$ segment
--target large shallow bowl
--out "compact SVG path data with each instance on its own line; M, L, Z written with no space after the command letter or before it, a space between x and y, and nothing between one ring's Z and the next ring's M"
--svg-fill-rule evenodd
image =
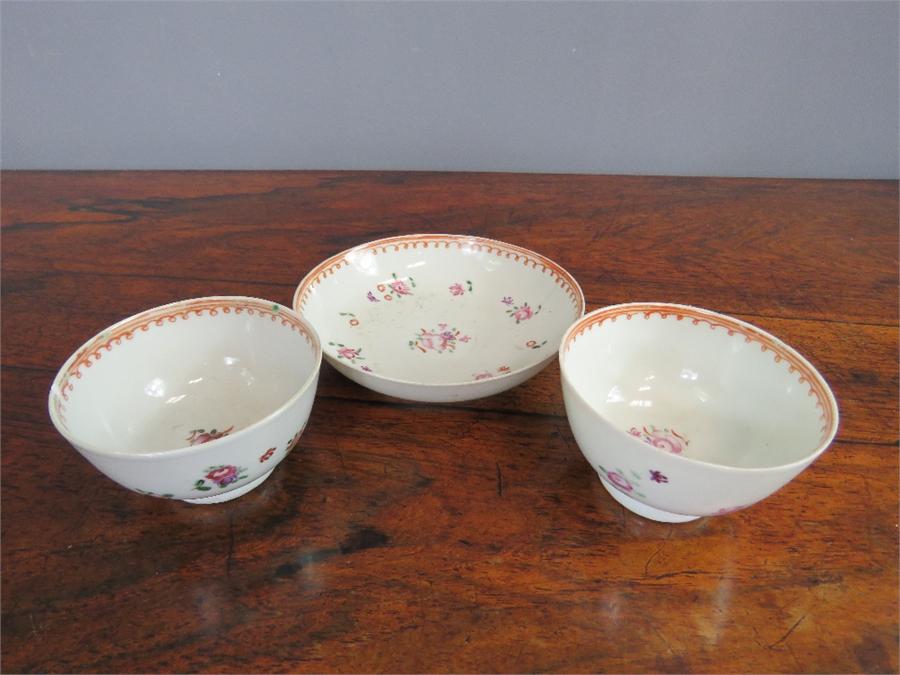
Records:
M325 358L347 377L375 391L406 399L431 402L458 401L488 396L510 388L533 376L553 359L565 328L584 313L582 290L568 272L540 254L509 244L468 235L401 235L366 243L333 256L313 269L298 286L293 301L294 310L309 321L321 336Z
M573 324L564 337L559 354L566 411L576 442L610 494L625 507L645 517L666 522L679 522L742 509L770 495L796 476L830 446L838 427L838 409L833 395L824 379L806 359L775 337L743 321L695 307L654 303L632 303L595 310Z
M296 444L311 412L321 361L321 347L313 329L286 307L264 300L242 297L210 297L183 301L148 310L116 324L91 339L66 361L54 380L49 396L50 418L60 433L93 465L116 482L139 493L197 503L225 501L240 496L260 484Z

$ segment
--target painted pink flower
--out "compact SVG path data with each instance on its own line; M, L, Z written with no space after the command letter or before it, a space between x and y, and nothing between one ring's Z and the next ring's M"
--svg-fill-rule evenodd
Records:
M304 430L306 425L304 424L289 441L285 449L285 453L291 451L295 446L299 440Z
M367 365L363 365L362 367L361 365L361 369L366 372L373 372L371 368Z
M439 338L439 334L433 331L422 329L417 337L418 347L423 351L437 349L436 339Z
M368 291L366 298L371 302L379 302L381 301L377 299L372 291Z
M205 432L200 432L200 430L194 430L188 438L190 445L197 445L202 444L208 442L213 439L212 434Z
M459 341L467 342L471 339L467 336L460 336L460 331L454 327L450 327L447 323L439 323L437 328L431 329L422 328L408 343L410 349L417 349L423 353L434 350L439 353L455 350Z
M260 456L259 461L261 463L267 461L275 452L276 448L272 447L267 450L264 454Z
M512 305L514 301L512 297L506 296L500 301L504 304L508 306Z
M607 479L620 489L626 492L633 492L633 487L629 481L622 475L614 471L610 471L606 473Z
M515 319L517 323L524 320L530 319L533 315L533 311L531 307L526 304L514 311L512 315Z
M645 439L650 445L674 454L681 454L685 447L684 439L675 432L667 429L658 429L651 427L649 431L645 429L648 437Z
M238 474L237 467L232 465L228 465L213 469L207 474L206 478L215 483L220 487L224 487L238 479Z
M186 439L191 446L197 445L221 438L227 435L233 430L233 426L230 427L220 432L215 429L208 431L201 429L192 430L189 437Z
M484 371L485 372L478 373L474 375L475 380L482 380L487 379L493 377L493 376L490 372Z
M359 356L359 350L354 348L346 347L342 347L337 350L339 357L345 358L349 360L353 360Z
M455 296L463 295L464 291L463 286L459 283L455 283L449 287L450 293Z
M657 470L650 470L650 479L657 483L669 483L668 478L659 471Z
M411 290L405 281L401 280L395 280L397 281L390 282L389 285L393 291L399 295L411 295Z
M651 425L640 429L632 427L627 431L630 435L634 436L655 447L674 454L681 454L689 443L686 439L673 430L664 428L660 429Z

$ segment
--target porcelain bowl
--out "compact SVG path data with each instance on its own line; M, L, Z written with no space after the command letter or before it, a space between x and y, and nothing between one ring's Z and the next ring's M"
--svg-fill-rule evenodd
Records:
M584 313L583 292L568 272L544 256L517 246L479 237L458 235L406 235L369 242L333 256L316 267L300 282L293 299L294 310L313 325L322 339L325 358L348 378L377 392L409 400L432 402L462 401L492 395L518 385L540 371L554 358L565 328Z
M50 418L60 433L95 467L117 483L139 493L197 503L221 502L236 498L262 483L299 440L313 403L321 361L321 347L315 331L289 309L270 301L243 297L212 297L182 301L151 309L113 325L87 342L64 364L54 380L49 397Z
M806 359L775 337L743 321L695 307L655 303L631 303L595 310L573 324L565 334L559 353L564 401L569 422L579 447L611 495L630 511L655 520L674 523L746 508L778 490L814 461L832 442L838 427L838 408L826 381Z

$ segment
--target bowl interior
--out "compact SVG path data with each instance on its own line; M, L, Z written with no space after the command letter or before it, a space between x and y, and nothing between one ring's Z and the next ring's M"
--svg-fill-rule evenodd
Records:
M732 467L755 468L778 466L807 458L828 440L836 420L827 386L815 370L793 350L762 331L737 320L688 307L636 308L627 306L589 315L568 335L562 360L565 377L594 410L619 429L661 449L695 459Z
M402 237L361 246L326 261L303 280L295 297L294 308L318 330L327 357L368 374L401 381L439 385L470 382L500 376L540 363L553 355L567 326L582 313L583 303L580 291L571 276L552 262L524 249L484 239L447 236Z
M303 387L318 365L316 342L296 316L278 305L247 299L188 302L151 310L109 329L86 345L66 366L54 382L54 392L65 392L65 398L54 395L54 411L63 428L74 440L99 450L118 453L137 453L168 450L201 444L241 430L276 411Z

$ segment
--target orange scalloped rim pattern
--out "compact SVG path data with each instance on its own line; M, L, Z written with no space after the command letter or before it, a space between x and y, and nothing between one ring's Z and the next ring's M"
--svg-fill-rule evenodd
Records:
M67 426L65 419L65 404L74 388L74 382L81 379L84 374L82 369L88 369L116 346L133 339L138 332L148 332L152 326L160 327L196 316L201 316L205 313L212 317L216 316L220 313L224 315L245 313L249 316L269 317L272 322L280 321L282 325L302 335L308 344L312 341L306 329L295 316L282 313L279 306L273 303L233 302L218 300L198 300L186 302L176 307L165 307L140 314L116 327L112 332L101 333L81 349L61 380L58 387L59 396L55 396L53 401L54 409L61 422Z
M293 307L299 314L306 304L313 289L329 276L334 274L349 263L346 258L348 252L371 251L373 255L390 253L405 250L431 247L449 249L454 246L460 250L464 249L483 251L505 257L550 274L554 279L556 284L564 290L577 311L582 311L584 306L584 298L577 283L568 272L552 261L524 248L488 239L463 235L404 235L371 242L349 249L327 259L314 268L303 280L294 295Z
M776 363L787 362L789 374L797 374L799 383L808 385L808 396L816 398L816 407L820 409L821 433L821 442L825 442L833 429L835 419L826 387L819 376L808 364L797 358L796 354L761 331L721 316L715 316L685 308L673 308L665 305L644 304L618 308L611 308L583 318L572 327L565 340L564 349L567 353L572 345L584 332L600 326L607 321L614 322L623 317L627 320L639 315L648 320L653 315L658 315L663 319L673 318L678 321L690 320L693 325L707 324L711 330L724 329L729 336L742 335L746 343L758 343L762 352L771 352Z

